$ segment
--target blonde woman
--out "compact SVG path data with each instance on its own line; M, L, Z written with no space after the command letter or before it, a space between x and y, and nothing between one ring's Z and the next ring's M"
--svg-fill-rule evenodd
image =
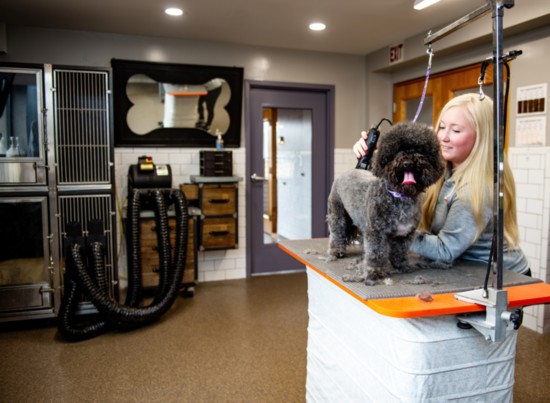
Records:
M479 94L465 94L452 99L444 106L435 129L447 167L446 173L438 182L428 189L422 215L422 220L411 248L412 251L429 259L447 261L458 259L488 263L490 256L493 231L493 103L489 97L479 100ZM504 161L504 235L503 268L530 276L529 264L519 245L515 198L515 186L512 171L505 156ZM365 139L361 138L353 147L355 154L359 157L365 153L366 147Z

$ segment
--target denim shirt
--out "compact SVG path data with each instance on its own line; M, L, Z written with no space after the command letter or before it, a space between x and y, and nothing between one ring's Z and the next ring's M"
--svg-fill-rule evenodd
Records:
M412 251L424 257L432 260L453 261L459 258L463 260L487 263L489 259L493 234L493 213L491 205L488 201L483 214L484 230L476 240L476 225L470 205L460 200L456 194L454 181L447 179L444 184L439 195L432 222L430 233L421 233L417 231L416 236L411 246ZM529 268L528 260L520 249L509 250L504 240L503 253L503 268L524 274Z

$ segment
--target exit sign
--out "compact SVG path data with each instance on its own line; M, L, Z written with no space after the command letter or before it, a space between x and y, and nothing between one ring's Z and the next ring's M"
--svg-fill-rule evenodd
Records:
M403 43L399 43L389 48L389 63L392 64L400 62L404 60L404 45Z

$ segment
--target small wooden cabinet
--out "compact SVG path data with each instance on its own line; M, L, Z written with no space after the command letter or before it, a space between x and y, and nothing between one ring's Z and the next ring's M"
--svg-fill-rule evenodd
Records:
M145 288L153 288L159 286L159 264L158 245L156 227L156 222L154 218L140 218L140 227L141 235L140 239L142 270L142 286ZM184 276L181 285L184 288L194 287L197 276L196 239L196 218L189 215L188 224L188 236L186 262L184 270ZM170 242L172 249L172 254L175 247L175 231L176 221L175 217L168 217L168 223L170 234Z
M189 203L194 204L202 211L198 222L198 249L202 251L211 250L230 249L234 249L238 247L238 185L239 177L191 177L193 183L181 185L181 190L185 195Z
M142 268L142 287L146 290L152 290L159 286L159 265L158 245L154 212L150 210L142 210L140 213L140 244ZM184 276L180 285L181 290L187 293L187 295L192 295L198 276L197 246L198 230L197 222L201 212L199 209L193 206L188 206L188 236L186 260L184 271ZM176 233L175 234L176 222L175 212L172 210L168 210L168 225L170 233L170 241L172 249L172 254L174 253ZM126 209L123 211L124 225L126 225Z

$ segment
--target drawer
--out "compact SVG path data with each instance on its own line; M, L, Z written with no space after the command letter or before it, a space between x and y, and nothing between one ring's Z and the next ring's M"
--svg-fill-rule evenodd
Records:
M155 240L156 242L157 236L156 227L156 223L155 219L151 218L150 218L140 220L141 240ZM174 232L176 225L174 218L168 218L168 225L171 236Z
M232 151L200 151L200 176L232 176Z
M204 216L217 215L234 215L236 212L236 187L233 185L204 185L201 194L201 211Z
M147 238L141 237L140 242L142 260L152 257L158 262L158 241L157 243L156 232L154 238ZM194 257L194 236L195 232L194 227L195 221L194 219L189 221L189 229L187 245L187 249L188 259ZM172 253L175 246L175 232L171 232L170 237L170 242L172 249Z
M215 163L210 166L204 166L206 167L201 166L200 171L201 176L224 176L222 177L228 176L232 176L232 168L231 166L223 165L218 164L220 163Z
M154 219L142 219L141 222L142 235L140 241L142 269L142 285L144 288L155 287L159 285L159 267L158 246ZM195 269L196 265L195 246L195 228L196 218L189 218L188 225L188 237L186 261L185 265L183 283L191 283L195 281ZM175 246L175 231L171 230L170 237L170 242L173 249ZM175 218L169 218L169 228L175 228ZM172 254L174 253L172 248Z
M205 185L202 189L202 200L201 211L204 216L217 215L233 215L237 212L236 205L236 189L234 185Z
M147 218L148 219L141 219L140 222L141 237L140 238L142 242L148 240L152 240L157 241L157 237L156 224L155 220ZM173 245L175 241L175 236L176 222L175 218L168 218L168 227L170 232L170 236L172 244ZM189 216L188 221L188 242L192 242L194 238L194 224L195 218Z
M141 243L141 249L142 271L146 270L146 266L153 266L157 268L154 270L150 269L147 271L154 271L158 270L159 263L158 252L158 247L156 241L146 241ZM194 262L194 245L192 241L188 241L186 261L190 261ZM173 247L174 242L171 242ZM174 252L172 248L172 255Z
M201 232L201 249L212 249L235 248L237 244L236 219L228 217L220 218L209 218L207 217L202 220Z

